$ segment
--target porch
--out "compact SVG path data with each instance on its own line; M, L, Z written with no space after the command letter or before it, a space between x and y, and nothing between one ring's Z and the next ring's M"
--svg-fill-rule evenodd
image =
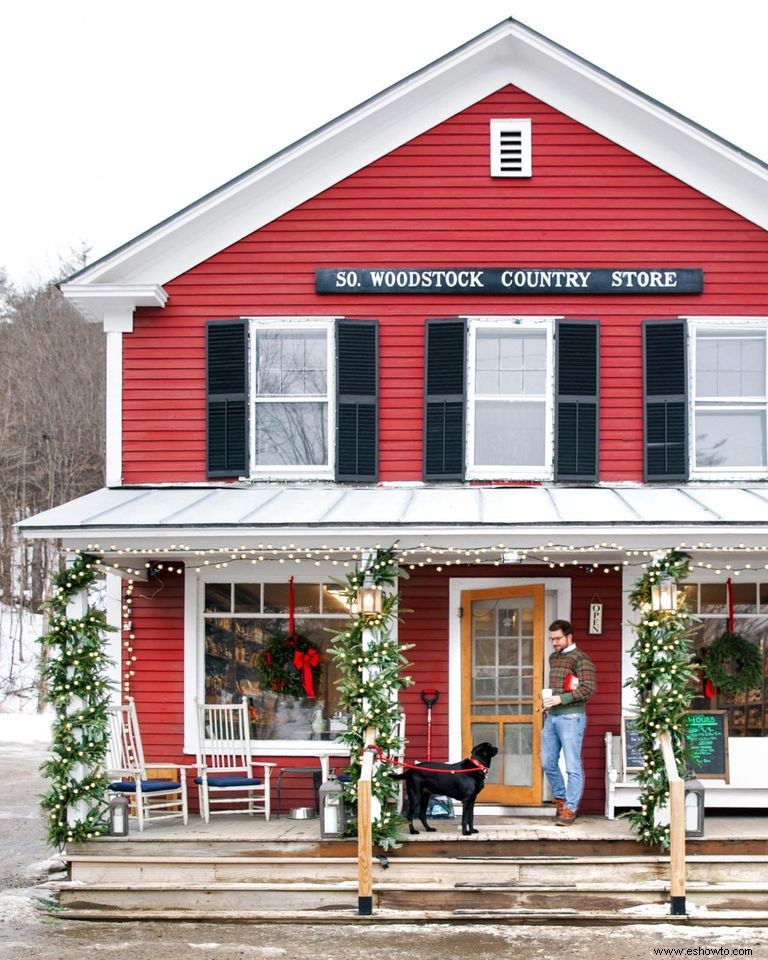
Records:
M60 907L72 919L207 919L268 922L355 922L478 921L576 924L657 922L765 924L768 920L768 820L762 816L707 817L705 836L687 840L688 917L669 917L669 857L638 845L625 821L583 816L569 829L556 826L548 810L547 815L477 816L478 835L462 837L459 820L434 820L435 832L412 837L374 862L372 919L357 916L357 840L321 840L318 820L264 819L233 815L206 824L194 816L186 828L180 822L148 824L144 832L72 845L67 850L69 880L59 886Z

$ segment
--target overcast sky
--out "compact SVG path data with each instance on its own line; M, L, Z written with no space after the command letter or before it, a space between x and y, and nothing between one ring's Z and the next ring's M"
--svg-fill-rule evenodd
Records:
M283 147L510 15L751 153L768 162L767 55L768 4L763 0L731 0L731 4L698 0L382 0L7 0L0 5L0 83L4 137L0 153L0 263L17 285L50 277L70 249L89 244L93 260Z

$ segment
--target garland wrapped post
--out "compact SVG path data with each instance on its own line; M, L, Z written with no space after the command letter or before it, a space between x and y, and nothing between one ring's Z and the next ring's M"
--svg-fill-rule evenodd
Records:
M83 617L69 617L68 605L95 580L98 558L80 553L71 566L55 578L56 594L42 605L48 614L49 632L38 639L51 655L42 662L41 673L48 686L48 699L56 711L50 758L40 768L52 784L40 802L48 815L48 839L51 846L61 848L68 842L86 840L107 833L105 790L108 782L104 769L107 745L107 707L110 701L110 683L107 673L109 662L103 650L103 633L115 629L107 624L104 613L86 606Z
M345 802L348 808L355 809L366 730L373 727L377 730L377 745L386 753L400 754L405 744L398 732L401 711L398 702L398 693L414 682L402 673L408 662L404 655L405 647L394 638L393 630L398 618L398 596L396 589L399 579L408 575L398 566L393 548L378 550L346 578L345 593L352 614L347 631L335 638L331 653L339 668L340 709L351 717L348 727L339 737L350 747L349 783L345 791ZM400 784L392 778L389 764L375 764L372 785L373 811L373 842L386 850L398 843L405 821L396 808ZM381 614L371 616L357 609L358 590L365 584L384 588Z
M691 700L690 680L694 669L691 665L691 647L688 631L690 617L683 591L677 591L677 609L670 611L652 610L651 587L664 577L671 577L677 585L688 576L690 569L690 555L674 550L654 559L630 595L630 604L641 618L635 627L636 639L631 652L636 675L625 684L635 690L638 708L635 726L642 740L643 769L636 775L641 787L640 809L629 814L628 818L639 842L668 849L670 840L669 825L659 825L657 813L668 803L669 785L658 739L660 733L666 730L670 734L678 767L684 775L686 764L683 740L685 715Z

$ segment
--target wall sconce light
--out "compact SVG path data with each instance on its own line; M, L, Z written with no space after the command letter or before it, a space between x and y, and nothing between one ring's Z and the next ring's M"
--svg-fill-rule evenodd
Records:
M381 588L370 585L362 585L358 591L358 609L363 616L376 616L382 612L382 592Z
M652 610L656 611L665 611L669 612L677 610L677 587L673 578L665 576L657 580L657 582L651 585Z

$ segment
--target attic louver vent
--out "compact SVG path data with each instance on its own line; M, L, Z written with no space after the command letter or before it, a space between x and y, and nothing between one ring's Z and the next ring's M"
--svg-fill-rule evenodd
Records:
M490 142L491 176L496 177L532 177L531 148L531 119L495 119L490 121Z

